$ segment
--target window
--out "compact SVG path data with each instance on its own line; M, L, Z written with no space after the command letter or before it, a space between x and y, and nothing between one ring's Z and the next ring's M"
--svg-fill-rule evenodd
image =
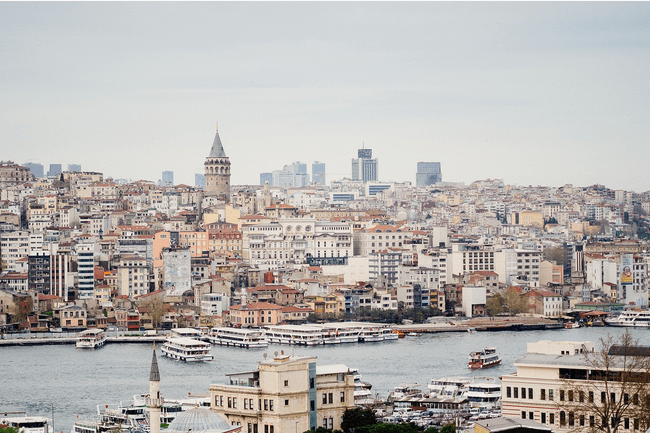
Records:
M564 411L560 411L559 417L560 419L560 426L565 426L566 422L566 416Z
M554 413L550 413L549 416L549 422L550 424L554 424L555 422L554 417Z
M513 390L514 392L514 398L518 398L519 397L518 392L518 388L516 387L515 386Z
M248 400L246 399L244 399L244 409L247 410L248 408Z
M249 399L249 407L252 411L254 407L253 399Z
M270 411L274 411L274 400L272 399L270 400L269 401L269 409Z
M521 417L522 419L526 419L526 411L521 411Z
M534 420L534 412L530 411L529 414L529 418L530 420Z
M574 425L574 414L573 412L569 412L568 418L568 422L569 426L573 427Z
M560 390L559 393L559 399L560 401L564 401L565 397L565 392L564 390Z
M540 400L545 400L546 398L546 391L545 389L541 389L540 392Z
M554 396L554 390L552 389L550 389L548 390L549 400L553 400Z
M526 388L522 387L521 390L521 397L522 399L526 399Z
M327 404L327 395L328 394L324 393L322 395L322 402L323 404Z
M595 419L594 415L590 415L589 420L589 424L590 426L594 426L595 424Z
M331 416L329 419L329 429L333 429L333 419Z
M312 400L310 402L310 410L313 411L315 410L315 402L316 401Z
M289 406L289 400L287 399L285 399L285 406Z
M264 399L264 410L268 410L268 399Z
M528 397L529 399L533 399L533 390L532 388L528 388Z
M580 426L584 426L585 424L585 417L582 413L579 418L579 422Z
M506 394L507 398L511 398L511 387L507 387L506 390Z
M589 403L593 403L594 401L594 393L593 391L589 391L588 396L588 401Z
M579 402L584 402L584 391L579 391Z
M630 426L629 419L630 418L625 418L624 421L624 429L627 430L629 429L629 424Z
M340 402L345 402L345 393L346 392L342 391L340 393Z
M328 402L329 404L333 404L333 393L329 393L328 396Z
M629 395L628 393L624 393L623 398L625 404L628 404L629 402Z
M316 388L315 387L315 380L314 378L310 378L310 389Z
M615 403L616 397L615 398L615 393L610 393L610 401L613 403Z
M288 386L288 382L290 382L288 380L284 380L284 385L285 387Z
M601 392L601 403L606 403L606 392Z
M541 414L541 422L542 424L546 424L546 414L547 413L543 412Z
M258 410L262 411L260 410L262 410L262 403L261 401L263 400L259 399L258 402Z
M233 397L233 408L235 408L236 410L237 406L237 398L235 397Z
M228 402L227 407L230 408L232 407L232 397L228 397Z

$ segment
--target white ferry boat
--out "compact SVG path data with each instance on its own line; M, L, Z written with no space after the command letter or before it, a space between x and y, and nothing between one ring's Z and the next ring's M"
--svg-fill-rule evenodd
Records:
M245 348L259 348L268 347L269 344L265 337L263 331L256 329L250 329L226 327L214 327L211 331L207 338L211 343L225 346L229 346Z
M94 329L88 329L80 333L77 338L76 344L76 348L81 349L94 349L103 347L106 341L106 335L102 329L92 328Z
M305 325L275 325L265 327L265 336L268 342L272 344L281 344L302 345L311 346L324 344L323 337L323 331L322 327Z
M605 319L605 323L610 326L623 327L650 327L650 311L646 310L628 310L623 312L618 316L611 318Z
M205 337L198 329L190 328L172 328L171 331L171 337L191 338L199 340Z
M381 328L381 332L380 332L382 336L384 341L396 340L399 339L399 334L395 332L393 328L389 326L384 326Z
M497 365L501 362L501 358L496 348L491 348L487 347L481 351L471 352L469 356L469 360L468 367L472 369L480 369L492 367Z
M378 326L364 326L361 330L359 334L358 341L361 342L376 342L383 341L384 337L382 333L382 329Z
M489 377L475 377L467 390L466 395L469 401L470 407L474 408L478 408L482 411L490 411L502 408L501 407L501 384L496 382L495 378Z
M361 326L354 322L344 322L342 323L328 323L323 325L323 331L324 339L326 334L333 342L348 343L356 343L359 341L359 337Z
M424 394L417 383L412 384L402 384L395 386L393 391L389 392L387 400L390 402L400 399L417 398L423 398Z
M210 344L192 338L180 337L169 337L162 346L161 351L163 355L172 359L189 362L195 362L210 361L214 358L210 353Z
M372 384L362 381L361 378L362 377L357 369L350 368L349 371L354 377L354 402L356 406L371 405L377 403L377 399L373 396L371 390Z
M465 395L472 380L468 377L448 377L444 378L432 379L428 385L429 393L430 397L457 397Z
M8 412L0 415L0 425L11 427L17 429L19 433L50 433L49 420L48 418L40 416L26 416L26 412Z

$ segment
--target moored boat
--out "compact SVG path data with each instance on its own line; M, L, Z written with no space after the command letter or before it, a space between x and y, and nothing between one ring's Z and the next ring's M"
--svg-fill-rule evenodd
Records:
M76 343L76 348L81 349L94 349L103 347L106 341L106 336L103 330L97 328L88 329L83 331L78 335Z
M265 337L263 331L258 329L250 329L226 327L214 327L208 335L208 339L211 343L226 346L245 348L261 348L268 347L268 342Z
M650 327L650 311L646 310L628 310L623 312L619 315L611 318L605 319L605 323L610 326L623 327Z
M486 347L481 351L471 352L469 356L469 360L468 367L472 369L479 369L492 367L497 365L501 362L501 358L496 348L492 348Z
M26 416L26 413L22 412L7 412L0 415L0 425L10 427L15 429L20 433L50 433L49 419L41 416Z
M214 358L210 353L210 345L211 344L190 338L182 337L169 337L162 346L161 351L163 355L172 359L189 362L195 362L210 361Z

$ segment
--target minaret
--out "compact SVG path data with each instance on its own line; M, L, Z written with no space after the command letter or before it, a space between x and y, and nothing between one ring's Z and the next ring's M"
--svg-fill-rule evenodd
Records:
M151 365L149 383L150 388L149 391L149 396L147 399L147 405L149 408L149 415L150 433L160 433L160 423L161 407L164 401L164 400L160 395L160 376L157 361L155 347L155 343L154 341L153 350L153 355Z
M218 124L211 151L204 164L205 170L205 185L204 190L206 196L215 196L227 202L229 201L230 193L230 163L229 159L226 155L218 132Z

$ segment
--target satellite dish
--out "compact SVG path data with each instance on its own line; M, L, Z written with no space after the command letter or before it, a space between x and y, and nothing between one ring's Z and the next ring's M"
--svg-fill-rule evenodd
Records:
M285 354L284 350L281 350L281 355L284 355Z
M276 350L274 353L274 356L278 357L276 356L278 356L278 352Z
M263 353L263 356L266 361L267 355L268 357L267 353Z

